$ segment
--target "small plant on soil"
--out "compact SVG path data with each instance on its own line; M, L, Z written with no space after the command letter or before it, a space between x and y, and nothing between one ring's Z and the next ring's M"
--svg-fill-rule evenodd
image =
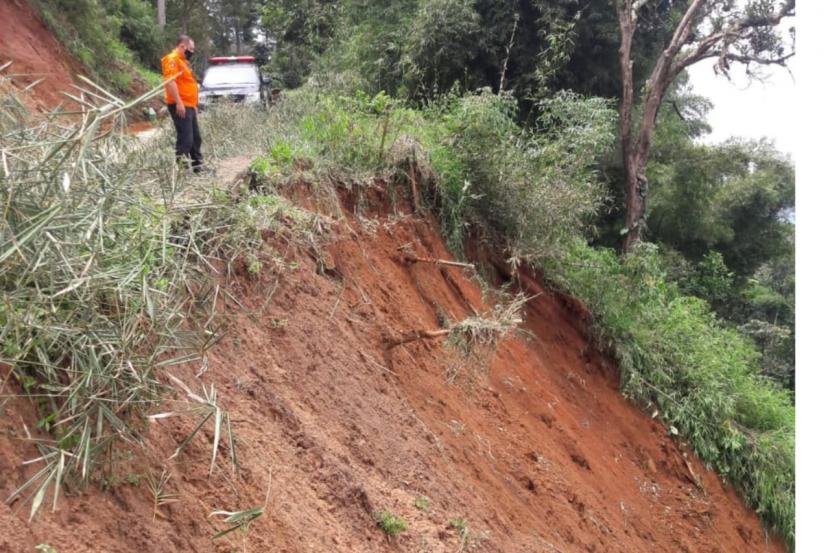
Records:
M161 507L178 501L178 495L174 493L166 491L166 488L171 476L168 472L164 469L158 479L148 475L147 477L147 486L151 494L153 502L153 521L159 516L166 518L160 510Z
M269 501L272 481L271 476L271 471L269 468L268 481L268 485L264 501L262 506L240 511L233 511L217 510L210 513L209 517L219 516L224 517L221 521L229 527L214 534L210 539L214 540L236 532L240 533L242 545L241 549L243 552L247 551L247 537L250 527L253 522L264 514Z
M203 417L191 432L178 446L170 458L176 458L187 446L203 426L213 417L214 422L212 454L209 471L210 476L215 466L224 424L226 431L226 438L232 465L236 470L237 464L234 435L232 430L230 415L218 406L216 389L213 384L208 388L203 386L203 392L201 396L195 393L180 380L172 375L167 376L185 391L188 399L188 408L185 412L193 412ZM161 419L183 414L176 412L166 412L152 415L149 419Z
M458 553L462 553L466 551L472 551L478 548L482 541L487 539L487 533L473 533L469 527L465 519L461 517L450 519L447 526L456 530L459 538L460 546Z
M388 511L384 511L376 515L377 523L380 528L388 537L393 538L397 537L397 536L408 529L407 522Z
M222 522L230 526L225 530L218 532L211 537L211 539L217 539L233 532L239 531L246 536L252 522L264 514L265 507L263 506L246 510L233 512L220 510L214 511L209 516L224 516Z
M448 521L448 525L453 528L460 532L467 531L467 524L464 518L453 518Z
M424 512L429 512L429 498L425 496L419 496L414 502L415 507L420 510Z
M138 486L140 483L141 479L141 475L136 473L128 473L125 478L125 481L132 486Z

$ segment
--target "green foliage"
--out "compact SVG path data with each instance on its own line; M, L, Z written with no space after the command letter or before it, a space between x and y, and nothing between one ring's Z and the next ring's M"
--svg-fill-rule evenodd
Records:
M545 271L548 276L566 285L568 291L587 302L594 316L595 341L615 354L620 368L623 393L632 399L658 412L667 426L675 427L705 463L714 468L742 492L746 500L776 532L791 542L794 538L794 408L790 395L760 374L758 352L751 342L720 322L703 300L681 294L677 286L669 281L655 245L644 244L633 254L621 260L610 250L589 248L584 242L575 241L565 256L545 261ZM715 257L712 265L720 267Z
M159 61L164 53L165 46L162 42L162 36L156 21L155 12L151 5L141 0L101 0L102 4L110 18L114 27L119 27L118 36L121 42L134 53L136 57L143 67L158 71Z
M756 342L763 354L761 362L764 372L793 389L794 383L794 224L788 220L794 201L794 170L791 162L765 141L731 141L715 146L698 144L693 139L708 130L704 118L710 106L706 101L687 92L681 84L670 96L673 109L663 109L657 129L652 159L648 169L652 195L648 215L649 233L655 241L681 255L683 259L675 257L673 276L685 292L706 299L719 314L735 324Z
M474 60L481 36L480 17L474 8L474 0L427 0L421 3L403 48L402 60L400 61L404 85L408 89L410 97L419 98L430 97L434 94L448 91L455 81L464 77L465 68Z
M418 509L423 512L429 512L430 502L428 497L424 496L419 496L414 502L414 506Z
M296 88L304 82L316 60L330 45L335 31L337 7L335 2L328 0L305 0L299 1L278 0L263 3L261 10L261 25L265 34L266 44L271 43L272 56L268 65L268 71L272 72L281 86L288 88Z
M583 98L566 91L538 105L540 115L538 128L532 132L522 130L513 121L518 104L508 95L494 95L487 90L450 101L444 111L452 151L464 168L464 179L471 184L471 207L498 232L504 235L527 255L537 255L548 251L564 238L580 232L603 203L604 192L594 175L595 158L609 148L614 138L614 112L608 103L600 99ZM462 189L462 183L445 180L443 189L451 197Z
M154 65L151 58L158 52L160 37L153 20L153 13L150 7L139 0L34 0L44 21L55 35L81 63L89 74L98 81L111 86L121 93L129 93L135 79L140 81L141 75L136 68L139 61L149 67Z
M735 276L726 265L721 254L715 251L709 251L697 265L694 270L686 274L682 282L685 293L704 299L715 308L725 305L733 293L735 285Z
M241 55L247 52L248 45L253 42L258 21L258 7L262 3L258 0L213 0L209 2L200 3L186 2L190 11L199 9L198 4L204 4L201 8L208 11L211 24L211 42L216 50L226 55Z
M376 514L376 521L381 530L390 538L395 538L403 532L407 530L408 526L405 520L400 518L388 511L384 511Z
M309 2L308 16L288 17L289 20L320 21L322 40L314 40L318 26L304 31L286 45L274 43L274 58L284 56L283 50L291 51L299 58L294 65L309 57L320 62L311 64L314 78L331 84L348 93L361 89L374 93L384 90L412 100L432 99L449 92L457 81L462 93L485 87L498 90L504 74L504 89L513 91L523 115L529 112L534 101L550 95L551 91L569 89L585 95L612 97L620 95L617 75L618 25L613 3L602 0L583 2L546 2L538 0L507 2L496 0L454 0L447 2L432 0L397 0L390 2L371 0L351 0L339 3L335 15L314 8L324 2ZM643 21L650 31L637 37L633 50L636 87L644 81L649 63L660 51L671 31L667 17L668 3L643 9ZM319 48L302 50L305 43L319 44Z
M460 532L466 530L467 526L465 519L461 518L453 518L448 521L448 525L453 528Z
M653 159L647 170L652 194L647 218L650 236L696 261L710 250L720 251L727 266L740 277L750 276L764 263L787 252L790 223L784 220L783 213L794 205L795 178L792 163L765 141L743 141L733 140L718 146L698 145L684 132L672 132L672 125L658 131Z
M441 98L423 112L402 107L382 92L373 96L359 94L353 98L334 97L309 87L287 95L284 101L285 127L279 139L273 144L271 160L255 162L257 172L267 172L269 167L287 167L291 161L301 158L312 160L318 175L335 168L341 174L364 178L379 171L395 172L400 160L419 155L421 164L439 180L436 202L446 234L454 248L460 248L467 223L475 219L489 222L527 254L537 254L553 247L562 238L578 233L603 204L604 192L593 171L597 155L609 148L614 136L614 114L608 102L563 92L539 104L540 123L532 132L521 129L513 120L518 102L508 95L496 95L486 90L464 96L449 95Z
M249 532L251 524L265 512L265 506L239 511L232 512L220 510L211 512L209 516L219 516L224 517L221 521L229 527L224 530L218 532L211 536L212 540L217 539L238 531L245 535Z

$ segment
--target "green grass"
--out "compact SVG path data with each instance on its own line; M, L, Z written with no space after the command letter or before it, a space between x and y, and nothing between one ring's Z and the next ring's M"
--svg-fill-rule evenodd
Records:
M414 502L414 506L421 511L426 513L429 512L430 506L430 502L428 497L424 496L419 496L421 497L416 498Z
M404 519L400 518L388 511L383 511L376 515L377 526L390 538L395 538L408 529L408 525Z

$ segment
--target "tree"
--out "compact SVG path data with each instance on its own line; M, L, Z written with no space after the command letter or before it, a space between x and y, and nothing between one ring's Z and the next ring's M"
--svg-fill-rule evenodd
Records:
M641 93L638 123L635 127L635 94L631 50L639 18L648 21L649 15L667 4L664 0L653 5L652 0L615 0L620 32L619 56L622 92L619 110L625 186L625 221L623 250L627 253L640 238L643 230L648 186L646 170L657 114L670 85L687 67L706 59L717 59L716 70L728 75L732 63L743 65L751 77L761 65L784 65L794 54L794 44L785 44L776 28L784 17L794 16L796 0L747 0L743 5L735 0L683 0L669 2L668 20L677 22L670 40L656 60Z
M476 55L481 45L479 38L481 34L480 17L474 8L473 0L426 0L421 6L415 17L409 36L404 45L401 63L403 71L404 82L414 98L429 97L432 91L446 91L453 85L454 81L463 79L465 70Z
M313 64L330 45L337 27L337 2L330 0L269 0L260 7L260 27L265 39L264 44L268 51L270 59L269 70L273 72L281 86L291 88L300 86L311 70Z
M243 45L252 42L254 29L257 24L258 1L254 0L211 0L205 3L213 20L213 44L225 54L233 47L234 55L240 55L243 51Z

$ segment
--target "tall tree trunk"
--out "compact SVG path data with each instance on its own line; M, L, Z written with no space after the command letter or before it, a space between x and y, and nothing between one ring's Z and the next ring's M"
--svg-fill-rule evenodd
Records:
M163 30L166 25L166 0L157 0L157 10L158 26Z
M705 0L693 0L677 27L670 42L660 55L644 87L643 98L643 109L635 142L632 116L634 100L633 87L633 70L630 55L633 37L636 27L638 5L643 3L630 0L616 0L621 34L620 58L623 93L620 108L621 139L623 154L626 199L625 236L623 243L623 252L628 253L636 243L640 241L645 224L646 201L648 190L646 171L654 128L661 103L669 86L676 75L671 64L691 33L693 20Z
M622 96L620 106L620 135L622 150L625 185L626 207L626 214L625 225L626 233L623 246L623 251L628 252L633 244L640 238L639 216L644 212L644 198L636 192L638 188L637 165L632 140L632 115L634 99L633 84L633 70L630 56L636 19L631 0L617 0L616 4L620 28L621 40L619 52L622 86Z

